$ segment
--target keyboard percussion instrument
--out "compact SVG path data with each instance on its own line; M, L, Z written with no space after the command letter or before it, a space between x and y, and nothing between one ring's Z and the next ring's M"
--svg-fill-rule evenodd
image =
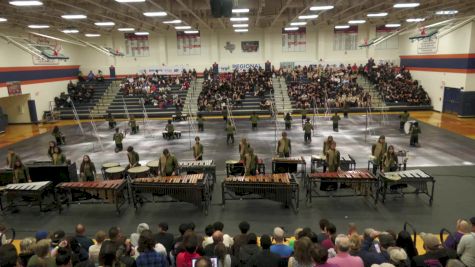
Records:
M301 178L305 180L306 168L306 162L303 156L296 156L292 157L273 157L272 160L272 173L300 173Z
M244 175L245 171L244 160L228 160L224 163L226 163L226 176L228 177L232 175ZM257 167L257 171L261 174L265 174L265 165L262 159L258 159Z
M208 175L208 177L211 177L213 182L213 186L216 182L216 165L213 160L203 160L199 161L181 161L178 163L179 167L179 173L182 174L187 174L204 173Z
M5 209L14 208L18 205L15 204L18 198L30 203L37 203L40 209L40 213L46 211L43 207L44 207L44 200L49 196L53 197L52 203L56 202L56 195L55 195L53 182L49 181L40 181L42 182L21 183L9 184L5 186L4 191L5 197L7 201L7 206L4 208L2 204L2 210Z

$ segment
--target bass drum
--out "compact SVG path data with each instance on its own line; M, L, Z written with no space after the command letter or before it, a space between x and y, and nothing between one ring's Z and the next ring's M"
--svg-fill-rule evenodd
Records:
M404 130L405 134L409 134L410 132L410 130L413 124L413 123L417 122L414 120L412 121L407 121L404 126Z

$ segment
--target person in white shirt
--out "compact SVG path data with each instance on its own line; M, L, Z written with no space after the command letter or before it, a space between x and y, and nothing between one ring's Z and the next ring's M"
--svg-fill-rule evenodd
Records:
M471 233L464 235L461 239L457 247L457 253L460 257L460 260L467 266L475 266L475 217L472 217L470 220L472 227Z
M224 234L223 237L223 242L226 247L231 248L234 243L234 241L232 237L227 234ZM219 222L215 222L213 225L215 231L219 231L223 232L224 226L224 224L223 223L218 221Z
M95 238L96 244L93 245L89 247L89 258L91 262L98 266L99 262L99 254L101 249L102 243L106 238L106 233L103 231L98 231L95 236Z

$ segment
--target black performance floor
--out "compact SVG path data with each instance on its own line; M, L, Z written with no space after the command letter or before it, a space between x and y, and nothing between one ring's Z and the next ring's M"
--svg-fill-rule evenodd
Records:
M308 226L316 229L320 218L327 218L336 224L339 231L344 232L349 222L355 222L362 229L370 226L383 230L389 228L400 231L404 222L410 222L419 230L437 232L443 227L453 228L457 219L475 216L473 205L475 198L475 141L429 125L422 124L421 148L410 148L408 136L400 133L398 129L399 123L395 117L384 118L373 115L369 133L365 135L365 115L355 115L340 122L340 133L332 132L331 123L320 118L316 119L317 129L311 144L305 145L299 119L295 118L293 127L289 134L292 141L294 156L305 156L307 160L307 171L311 171L309 161L311 155L321 153L323 139L330 134L334 136L342 155L350 154L357 160L357 168L366 168L371 145L380 134L385 134L389 144L394 144L397 150L407 150L409 157L408 168L420 167L436 178L435 200L432 207L425 196L408 195L401 199L390 196L385 203L374 205L373 201L359 197L314 199L311 206L306 206L303 188L300 195L300 210L297 214L275 202L265 200L229 201L222 208L220 182L224 176L225 160L239 158L237 149L240 138L247 137L258 156L264 159L267 171L270 172L271 160L275 147L276 132L274 123L269 120L261 120L257 131L252 131L248 119L236 120L237 132L235 145L226 145L223 120L209 120L205 122L205 132L199 134L205 147L205 159L212 159L216 162L218 173L218 185L214 190L212 204L208 216L190 204L182 203L147 204L137 212L131 205L119 217L111 205L73 205L60 216L57 212L39 213L37 207L24 208L17 214L5 214L0 217L0 222L16 228L19 237L30 235L37 229L54 230L61 229L71 233L76 223L84 223L88 228L88 232L91 236L98 230L118 225L127 233L135 231L137 224L145 222L154 227L163 220L171 224L171 231L177 233L178 223L193 221L201 232L208 223L219 220L224 222L226 232L233 234L238 232L237 224L243 220L250 221L253 231L259 234L270 233L275 225L279 225L292 232L297 227ZM151 121L138 135L128 136L124 142L124 146L133 145L140 155L142 164L157 159L164 148L168 148L180 159L191 159L190 138L195 138L186 122L177 123L176 128L182 131L182 139L169 141L163 140L161 133L165 126L164 121ZM101 151L98 143L92 134L90 125L84 124L86 136L82 136L76 125L62 128L68 140L68 145L64 146L65 155L79 165L82 155L89 154L98 167L105 162L120 162L125 164L127 160L125 152L117 154L113 152L112 132L107 129L106 123L100 123L98 128L105 151ZM48 133L13 145L25 161L46 159L47 142L53 138ZM1 155L6 155L6 149L1 149Z

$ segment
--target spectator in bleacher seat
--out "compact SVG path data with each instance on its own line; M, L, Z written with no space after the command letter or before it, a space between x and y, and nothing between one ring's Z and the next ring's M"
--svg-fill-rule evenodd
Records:
M41 266L52 267L56 267L55 258L52 257L49 252L50 252L50 246L51 240L49 239L45 239L38 241L34 247L35 256L34 254L29 260L27 266L30 267Z
M84 82L85 80L83 74L81 70L79 70L77 76L77 77L80 82Z
M217 258L218 263L218 267L232 267L233 259L230 253L230 250L222 243L220 243L216 245L215 250L215 255ZM234 262L236 261L235 259Z
M104 80L103 72L100 70L98 70L98 76L96 78L97 81L100 82L104 82L105 78Z
M458 219L456 223L456 232L451 235L449 235L443 244L445 248L456 250L459 243L462 237L466 234L470 233L470 229L471 227L470 223L466 220L462 219Z
M326 238L327 240L327 235L325 230L326 228L330 223L327 219L323 218L324 219L320 219L319 223L320 233L317 234L317 239L319 244L321 244Z
M86 236L86 234L85 236L86 230L85 226L81 224L77 224L75 228L75 234L76 232L75 238L79 243L83 249L84 248L87 251L90 249L88 248L94 244L93 240Z
M288 261L288 267L313 267L313 260L311 254L312 249L313 250L314 246L310 238L305 236L304 236L295 241L294 248L294 252L293 256L290 257Z
M356 256L352 256L349 254L350 246L351 245L348 236L341 234L336 237L335 241L335 245L337 254L335 257L328 259L328 263L337 265L340 267L362 267L364 266L363 261L360 257Z
M169 255L173 248L174 242L174 238L173 234L169 233L168 232L168 223L164 222L162 222L158 224L159 232L154 235L155 242L158 243L162 244L165 248L167 253L167 255Z
M34 252L34 248L36 244L36 241L34 237L26 237L20 241L20 251L18 255L19 259L18 260L19 265L22 267L26 267L30 258L35 254Z
M249 264L246 266L255 267L279 267L281 260L279 256L271 251L270 248L272 244L272 242L270 236L266 235L262 235L260 239L260 245L262 249L259 253L251 257Z
M248 243L240 247L239 253L237 256L240 266L247 266L251 262L251 258L256 255L260 253L261 249L257 244L257 238L256 234L252 233L248 233Z
M204 255L209 257L213 257L216 256L215 253L215 248L217 244L222 243L223 243L223 234L221 231L217 230L215 230L212 236L213 242L214 243L208 244L208 245L204 247Z
M475 216L470 219L472 230L471 228L471 232L466 234L461 238L457 248L457 253L460 257L460 260L467 266L475 266Z
M404 249L409 259L411 259L419 254L415 246L410 233L408 231L402 230L404 231L399 232L396 241L396 246L401 248Z
M404 249L396 247L392 247L388 249L388 251L390 258L390 262L388 262L392 264L396 267L410 267L411 265L410 260L407 255Z
M95 75L91 69L87 77L87 81L89 82L95 80Z
M329 263L327 261L329 257L328 250L324 248L320 245L316 244L311 252L311 256L315 264L314 267L339 267L338 265Z
M233 237L232 253L233 255L237 255L240 249L240 247L248 243L248 233L250 229L250 224L246 221L241 221L238 226L241 233Z
M467 267L466 265L459 260L454 259L450 259L447 263L446 267Z
M17 251L14 245L10 244L7 244L0 246L0 267L17 267L18 258Z
M358 254L362 259L365 266L372 266L370 265L375 264L390 263L390 257L388 251L389 248L395 246L395 240L392 235L388 233L375 231L374 229L367 229L364 233L364 238L360 253ZM374 242L376 238L378 238L378 242Z
M131 234L130 236L131 244L135 247L139 246L138 245L138 241L142 232L146 230L149 230L149 225L145 223L140 223L137 227L137 228L136 232Z
M226 234L223 232L224 228L224 224L222 222L218 221L214 223L213 226L216 232L217 231L221 231L223 234L223 243L224 243L226 247L231 248L233 244L233 239L230 235Z
M102 243L106 238L106 233L103 231L99 231L95 234L95 238L96 244L91 245L88 250L89 258L90 261L94 264L98 265L99 263L99 254L101 249Z
M156 251L156 244L151 231L149 230L144 230L141 234L138 241L138 246L137 250L140 254L135 261L137 267L148 267L152 266L157 267L168 267L168 262L165 255L160 253Z
M321 243L321 245L327 249L335 248L336 229L336 227L334 224L330 223L328 223L325 227L325 237L326 237Z
M208 245L213 243L213 239L212 236L215 230L214 229L213 225L210 224L205 227L205 236L202 243L202 247L206 247Z
M445 266L448 260L456 258L456 253L445 248L443 248L438 237L433 234L421 233L420 235L423 241L423 246L426 252L425 254L413 257L411 267L426 267L427 265L432 266Z
M275 243L270 248L270 252L280 256L282 258L288 258L292 255L293 251L288 245L284 244L285 240L285 233L283 229L279 227L275 227L273 233L273 239Z

